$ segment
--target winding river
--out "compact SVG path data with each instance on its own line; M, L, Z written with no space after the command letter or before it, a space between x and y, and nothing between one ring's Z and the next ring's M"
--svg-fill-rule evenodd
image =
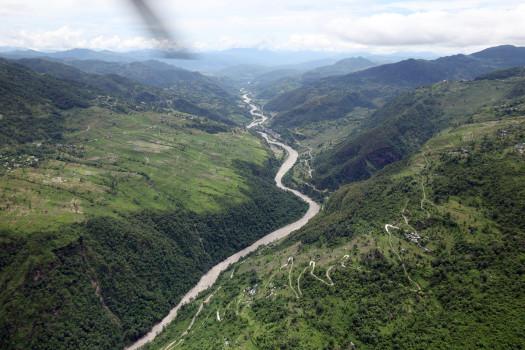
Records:
M270 140L267 134L261 132L261 135L270 143L283 148L288 152L288 156L280 168L275 178L276 185L281 189L292 192L309 204L309 208L306 214L302 218L275 231L261 238L251 245L239 251L211 268L200 280L181 300L160 323L156 324L147 334L125 349L130 350L137 349L142 346L151 341L170 323L174 320L180 307L184 304L189 302L200 293L213 285L222 271L223 271L249 253L254 251L260 246L265 245L282 238L305 225L309 220L319 212L320 208L318 204L308 197L298 191L288 188L282 184L282 178L287 171L290 170L297 160L299 154L294 149L286 145L276 141ZM264 122L268 118L258 111L258 109L250 100L247 95L243 95L244 100L251 108L250 112L254 117L254 121L246 127L251 128Z

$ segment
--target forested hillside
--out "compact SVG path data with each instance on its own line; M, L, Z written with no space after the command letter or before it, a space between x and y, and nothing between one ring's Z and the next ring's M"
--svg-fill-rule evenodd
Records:
M152 349L180 348L185 349L219 348L248 349L462 349L485 348L508 349L521 347L525 336L525 220L525 102L523 92L523 70L519 69L487 75L472 83L442 83L407 94L389 105L404 104L404 113L416 119L395 116L397 130L415 130L397 140L412 139L424 131L413 127L411 123L440 123L440 133L437 129L400 161L385 166L368 179L344 186L333 194L320 214L301 230L280 244L252 254L223 273L216 285L182 310L178 319L147 348ZM474 108L474 99L483 105Z
M236 126L209 119L207 110L179 99L180 110L160 106L156 100L141 102L91 84L95 81L111 79L116 87L140 89L153 95L155 90L119 76L78 75L78 81L64 80L33 71L16 63L1 60L0 148L0 349L119 349L135 340L164 316L211 266L269 232L301 216L307 205L291 194L277 189L273 179L280 161L260 137Z
M197 115L203 115L208 118L227 123L235 123L243 125L249 121L251 117L245 109L239 106L242 101L237 97L230 94L228 86L222 87L218 81L213 81L196 72L187 71L156 61L137 62L128 64L99 61L89 61L67 60L63 63L41 59L19 59L18 62L38 72L45 73L58 78L82 82L102 91L109 92L127 98L135 99L139 103L154 103L160 108L172 108L195 115L195 109L200 109ZM183 99L186 106L180 106ZM160 83L158 79L164 79Z
M13 64L0 58L0 80L2 115L8 115L39 114L43 114L51 108L63 109L67 109L75 107L88 107L88 101L94 97L92 92L88 90L84 84L70 84L66 86L61 85L59 80L45 77L27 69L21 65Z
M277 130L282 130L289 128L303 127L316 122L343 118L360 108L379 108L387 101L406 90L446 80L472 79L481 74L500 69L525 65L525 47L501 46L470 55L458 55L440 58L432 61L411 59L392 64L386 64L342 76L330 77L313 82L294 90L279 95L264 105L265 109L277 113L270 125Z
M515 106L521 103L519 99L525 80L524 70L520 68L498 73L489 74L473 81L463 82L443 82L408 92L389 102L362 123L363 132L340 142L336 147L320 154L314 161L315 170L312 182L320 188L336 189L342 184L365 179L386 165L399 160L419 147L436 133L451 125L457 125L472 121L473 115L487 110L501 116L514 113L512 107L497 107L501 106Z

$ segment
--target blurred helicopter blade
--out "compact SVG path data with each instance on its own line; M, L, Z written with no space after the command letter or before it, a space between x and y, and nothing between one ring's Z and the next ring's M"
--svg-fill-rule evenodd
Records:
M159 48L162 52L161 54L162 58L175 59L197 59L196 55L186 51L181 48L170 34L159 18L155 14L148 5L145 0L130 0L137 10L143 19L147 27L154 39L156 39L159 43Z

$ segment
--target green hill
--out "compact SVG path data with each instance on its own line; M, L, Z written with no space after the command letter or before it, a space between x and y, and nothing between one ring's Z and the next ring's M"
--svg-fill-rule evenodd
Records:
M84 107L88 106L88 100L92 98L93 94L82 84L71 84L65 87L60 85L58 80L40 75L35 72L26 69L20 65L14 65L5 60L0 59L0 70L2 114L10 114L21 115L19 114L38 113L41 109L50 108L54 108L63 110L75 107Z
M338 61L332 65L324 66L314 69L304 74L305 76L310 78L321 77L333 76L338 75L345 75L376 66L377 64L373 62L362 57L352 57Z
M64 63L75 67L87 73L100 74L116 74L152 86L168 89L163 91L185 100L199 107L218 115L224 120L228 119L242 125L247 124L251 119L250 114L238 105L243 103L235 94L231 94L229 87L220 79L205 76L197 72L187 70L154 60L149 60L140 62L124 63L111 62L96 60L84 60L72 59L63 61Z
M166 314L211 266L262 236L302 215L307 205L291 194L277 189L272 180L280 162L261 138L243 129L175 109L161 108L154 103L140 103L76 81L68 81L32 71L19 64L1 61L2 81L0 167L0 349L118 349L138 338ZM21 110L13 101L28 108Z
M473 91L498 91L509 98L486 99L487 94L479 94L485 105L468 113L464 122L461 114L451 115L447 125L399 162L388 165L367 180L344 186L333 194L321 213L307 225L280 244L250 255L223 273L216 285L182 310L179 317L147 349L194 349L211 348L254 349L425 349L521 348L525 333L525 283L523 263L525 256L525 227L523 217L525 206L525 106L523 96L506 96L514 81L485 80L482 85L453 83L439 84L413 92L417 94L432 90L447 96L448 104L474 98ZM398 128L402 128L408 120L398 119ZM473 106L457 103L457 109Z
M334 189L344 184L365 179L386 165L399 160L416 149L438 132L452 124L462 124L471 121L473 114L485 110L497 109L496 105L515 104L512 99L521 95L515 91L522 91L525 77L523 68L508 71L486 76L482 79L469 82L444 82L408 92L389 102L362 123L361 127L365 131L340 142L337 146L318 155L314 162L315 173L312 182L320 188ZM497 78L503 75L507 76L503 80ZM504 115L503 111L497 113Z
M17 61L33 70L51 75L58 78L83 82L95 88L129 99L134 99L139 102L154 103L162 108L179 108L182 99L188 107L182 112L195 113L199 109L198 115L214 120L228 123L247 124L251 118L248 112L240 106L240 100L232 95L221 86L196 72L191 72L155 61L136 62L127 64L121 63L97 61L67 61L63 63L42 59L21 59ZM159 83L155 79L151 80L149 76L160 77L165 80Z
M150 60L141 62L124 63L120 62L111 62L96 60L86 60L70 59L61 61L87 73L96 74L105 74L114 73L148 85L159 86L167 86L182 80L205 80L206 78L198 72L193 72L154 60Z

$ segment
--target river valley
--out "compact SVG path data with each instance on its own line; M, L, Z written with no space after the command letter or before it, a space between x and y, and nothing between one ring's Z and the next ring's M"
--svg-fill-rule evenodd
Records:
M287 236L292 232L302 227L314 216L319 212L320 207L317 203L307 196L282 184L282 177L291 169L298 159L298 152L289 146L279 142L270 139L267 134L260 132L267 142L282 148L289 154L280 168L275 178L275 182L278 187L284 190L291 192L309 204L309 208L306 214L300 219L266 235L249 246L239 251L216 265L209 270L190 291L186 293L179 303L174 307L164 319L153 327L147 334L125 349L132 350L137 349L151 341L169 324L176 318L178 311L183 304L190 302L200 293L213 285L222 271L226 270L230 265L240 260L241 258L254 251L261 246L265 245ZM250 112L255 119L246 128L251 128L261 124L268 119L265 115L261 113L255 105L251 103L251 99L245 94L243 97L245 103L251 107Z

